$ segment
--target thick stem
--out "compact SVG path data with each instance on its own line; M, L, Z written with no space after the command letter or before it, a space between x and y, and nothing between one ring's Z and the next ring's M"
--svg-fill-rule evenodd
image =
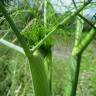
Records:
M38 54L31 54L29 47L28 48L27 43L22 36L16 26L11 18L7 12L1 1L0 2L0 9L8 22L16 35L20 43L23 48L26 55L29 61L31 72L33 83L34 90L35 92L35 96L51 96L49 87L48 82L48 81L45 71L43 63L44 65L44 63L40 55L41 54L36 53Z

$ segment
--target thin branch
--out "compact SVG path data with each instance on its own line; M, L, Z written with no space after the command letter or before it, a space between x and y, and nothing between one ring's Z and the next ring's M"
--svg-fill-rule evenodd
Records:
M3 39L0 39L0 43L1 43L6 46L15 50L23 54L24 56L25 54L23 48L21 48L21 47L7 41Z
M96 29L96 27L93 25L95 24L93 24L87 19L79 13L78 16L86 22L93 28ZM72 0L73 3L76 10L77 10L77 6L74 0Z
M96 28L93 23L90 22L90 21L80 14L78 14L79 17L89 24L92 28L96 30Z

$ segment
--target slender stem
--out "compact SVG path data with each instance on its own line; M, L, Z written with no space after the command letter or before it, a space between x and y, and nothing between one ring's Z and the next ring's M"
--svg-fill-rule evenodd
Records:
M76 92L77 88L78 80L80 68L81 56L81 54L78 54L75 59L74 57L72 58L77 60L75 60L76 64L76 68L74 68L73 72L74 74L72 80L72 85L71 96L76 96ZM75 44L72 52L74 52L75 48L77 48L79 45L81 41L81 35L83 27L82 24L82 20L81 19L77 19L77 24L75 38ZM75 64L74 63L74 65L75 65ZM74 75L75 75L75 76L74 77Z
M77 88L79 75L80 69L81 57L81 53L77 55L76 58L77 65L76 66L75 76L73 81L72 86L71 95L69 96L76 96L76 92Z
M74 75L76 76L73 76L72 86L71 95L72 96L76 96L77 87L78 83L79 74L80 70L81 56L81 54L82 53L78 54L77 53L76 58L72 57L77 60L75 60L76 62L76 67L74 71ZM83 28L83 23L82 25L83 21L81 19L77 19L77 24L75 38L75 43L72 53L74 52L75 48L77 48L79 45L81 41L82 30ZM75 8L76 8L77 11L77 7L74 0L72 0ZM82 16L81 14L80 16Z
M48 63L48 69L49 73L48 71L49 77L49 85L51 93L52 95L52 52L50 47L50 52L48 54L47 58L49 59L47 63Z
M93 23L92 23L80 14L78 14L79 17L86 22L94 29L96 29L96 28Z
M7 46L8 47L13 49L23 54L24 56L25 54L25 53L23 49L23 48L20 47L14 44L7 41L3 39L0 39L0 43L2 43L2 44Z

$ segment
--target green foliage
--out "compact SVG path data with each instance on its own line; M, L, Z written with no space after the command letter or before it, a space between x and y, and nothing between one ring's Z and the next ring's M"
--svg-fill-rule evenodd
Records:
M45 33L44 30L44 28L42 22L41 22L38 20L34 20L31 26L29 26L31 27L27 29L26 32L23 33L24 35L28 40L30 45L36 45L37 44L39 40L43 38ZM39 21L39 22L38 23L38 21Z
M8 54L7 56L2 56L0 59L0 95L5 96L6 96L7 93L11 85L11 79L9 73L10 75L10 72L9 61L7 60L5 62L2 60L7 59L7 58Z
M31 26L29 26L31 27L27 29L26 32L23 33L24 36L27 40L30 47L31 47L35 46L38 42L44 38L45 35L46 37L47 33L45 27L44 29L44 25L43 22L39 19L35 19L37 20L33 20L33 22ZM50 48L53 44L52 40L53 42L53 40L52 37L50 38L46 41L44 43L42 46L48 48ZM51 41L51 42L50 43L50 41Z

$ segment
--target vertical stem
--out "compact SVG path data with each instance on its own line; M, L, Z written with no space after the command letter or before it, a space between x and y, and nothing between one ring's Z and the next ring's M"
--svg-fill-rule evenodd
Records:
M81 40L81 38L83 27L83 21L79 18L77 21L77 25L75 38L75 47L76 47L80 44Z
M73 67L77 67L72 70L73 72L72 85L71 96L76 96L76 93L78 81L80 68L81 58L81 54L82 53L78 54L77 53L76 58L73 57L74 60L75 58L76 66ZM81 35L83 26L82 28L82 22L79 20L77 20L77 25L75 37L75 44L73 50L74 53L75 48L79 46L77 45L79 45L81 41ZM75 64L74 63L74 65L75 65Z
M74 58L76 62L76 68L73 68L76 70L73 70L74 74L74 76L72 80L73 80L72 83L72 85L71 96L76 96L76 94L78 82L79 75L80 69L81 57L82 53L78 54L77 54L75 59L73 56L73 60ZM77 48L78 47L81 41L81 38L83 26L82 23L84 22L80 19L77 19L76 33L75 36L75 43L72 54L73 54L73 53L76 47ZM77 7L74 0L72 0L75 8L76 8L77 11Z
M48 78L49 85L51 94L52 94L52 52L50 47L48 50L48 53L45 54L47 55L43 58L45 59L44 62L45 60L44 64L45 66L46 74Z
M51 48L50 48L48 53L45 58L46 58L46 62L45 60L46 63L44 64L48 64L44 66L47 66L48 71L47 69L48 73L48 75L49 85L51 93L52 95L52 55ZM47 0L44 0L44 26L46 30L47 27Z
M75 72L75 76L73 81L72 86L71 96L76 96L76 92L77 88L79 75L80 69L81 57L81 53L77 55L76 58L76 63L77 63Z
M47 58L49 59L47 63L48 63L49 76L49 85L51 93L52 95L52 54L51 49Z

